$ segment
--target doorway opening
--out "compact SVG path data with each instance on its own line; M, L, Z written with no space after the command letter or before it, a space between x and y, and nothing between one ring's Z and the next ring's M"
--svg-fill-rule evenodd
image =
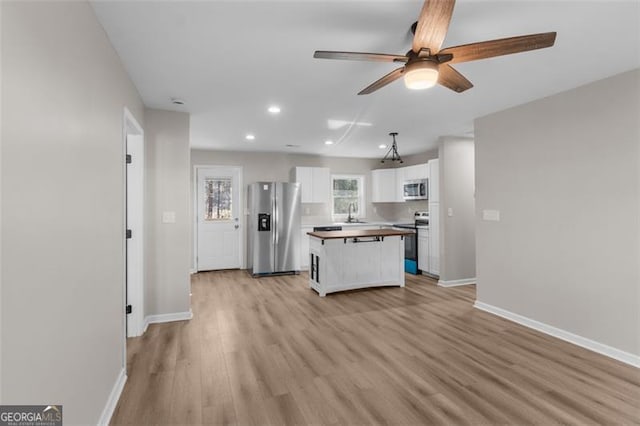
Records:
M125 332L127 337L140 336L144 330L144 133L142 128L127 108L124 109L124 117L125 179L125 222L126 226L125 235L125 302Z

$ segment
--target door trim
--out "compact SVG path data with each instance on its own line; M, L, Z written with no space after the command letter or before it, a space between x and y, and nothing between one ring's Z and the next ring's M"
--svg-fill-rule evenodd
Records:
M124 360L126 369L126 337L140 336L143 332L144 322L144 243L144 207L145 203L143 199L142 206L140 229L135 231L142 239L138 252L134 254L141 270L141 277L139 282L127 283L127 241L125 237L125 229L122 230L123 242L123 298L122 305L124 334L125 338L125 353ZM127 221L127 186L126 169L127 165L125 160L127 153L127 135L142 136L141 156L142 158L142 194L144 194L144 176L145 172L144 161L144 131L142 127L127 107L124 107L123 124L123 152L122 159L124 190L123 223L126 227ZM131 300L135 306L131 314L126 315L127 291ZM132 334L128 334L127 328L130 328ZM126 327L128 321L131 327Z
M201 165L193 165L192 174L192 201L193 221L192 232L193 236L192 240L193 244L192 251L192 268L191 273L197 273L198 239L198 183L198 170L203 169L221 167L234 169L238 172L239 200L239 222L241 229L239 244L238 244L240 269L246 269L245 256L246 226L246 221L245 200L246 194L243 183L243 166L233 165L225 165L217 164Z

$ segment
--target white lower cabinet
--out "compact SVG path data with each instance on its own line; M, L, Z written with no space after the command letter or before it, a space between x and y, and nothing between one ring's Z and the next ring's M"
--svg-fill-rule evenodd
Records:
M419 229L417 230L418 234L418 269L424 272L429 272L430 268L429 261L429 229Z
M343 226L343 230L376 230L381 229L381 225L370 225L363 224L359 225L353 225Z
M302 226L301 231L300 248L301 270L308 270L309 266L310 259L309 250L309 235L306 234L313 231L313 226Z
M440 236L440 218L439 203L435 203L429 202L429 254L428 271L430 274L439 276L440 256L440 246L439 242Z

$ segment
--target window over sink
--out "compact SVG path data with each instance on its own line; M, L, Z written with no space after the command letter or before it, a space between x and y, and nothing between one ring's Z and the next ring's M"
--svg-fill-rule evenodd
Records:
M346 221L349 216L350 205L351 207L351 218L362 218L365 216L364 175L332 175L331 180L331 208L333 220L338 221Z

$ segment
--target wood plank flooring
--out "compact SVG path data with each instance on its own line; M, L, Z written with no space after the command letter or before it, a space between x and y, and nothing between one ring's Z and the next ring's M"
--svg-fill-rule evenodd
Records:
M307 287L307 274L253 279L244 271L198 273L192 277L193 321L151 325L145 335L128 341L128 379L111 424L227 424L248 425L291 424L303 425L374 424L402 425L433 424L472 425L481 424L638 424L640 420L640 370L473 308L475 287L440 288L427 277L407 275L405 288L392 287L337 293L321 298Z

